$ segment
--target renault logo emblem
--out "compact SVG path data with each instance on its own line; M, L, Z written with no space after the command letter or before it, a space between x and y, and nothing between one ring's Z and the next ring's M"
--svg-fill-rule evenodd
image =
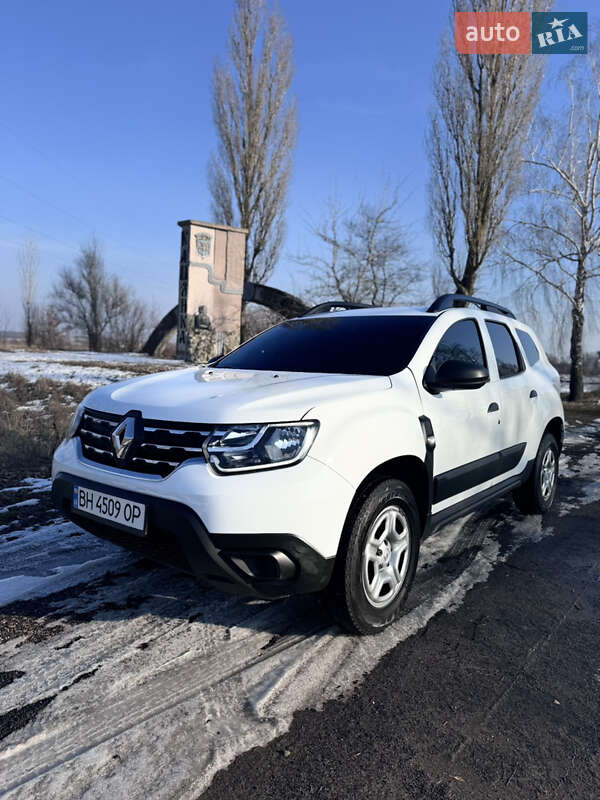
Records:
M127 417L116 427L111 436L113 448L117 459L121 460L125 458L127 452L135 436L135 421L134 417Z

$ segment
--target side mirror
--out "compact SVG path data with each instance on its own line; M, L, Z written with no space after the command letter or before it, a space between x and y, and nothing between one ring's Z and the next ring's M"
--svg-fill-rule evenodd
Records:
M487 368L469 364L456 360L450 359L442 364L436 373L431 365L425 372L424 381L426 388L435 393L447 389L451 390L464 389L478 389L489 381L489 372Z

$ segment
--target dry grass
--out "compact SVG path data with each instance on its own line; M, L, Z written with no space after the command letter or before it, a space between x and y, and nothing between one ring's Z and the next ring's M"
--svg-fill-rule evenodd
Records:
M25 476L48 475L50 470L52 454L65 435L76 406L89 391L91 387L71 382L58 382L43 377L32 383L16 373L9 373L0 377L0 477L2 481L10 483Z
M589 421L600 418L600 390L595 391L586 392L584 397L581 401L573 402L569 402L563 398L563 404L566 418L570 423L576 420Z
M67 366L80 367L104 368L113 370L118 369L131 374L140 375L152 374L163 371L168 371L182 368L182 366L191 366L188 364L180 364L172 365L168 364L147 362L143 363L127 362L81 361L67 360L61 360L59 364Z
M73 413L77 405L93 387L79 383L58 381L47 378L30 381L16 373L0 374L0 485L7 485L28 476L44 476L50 473L52 454L67 432ZM167 365L160 363L133 363L86 361L68 361L60 362L69 366L80 367L85 366L124 369L139 376L169 369L176 369L179 365Z

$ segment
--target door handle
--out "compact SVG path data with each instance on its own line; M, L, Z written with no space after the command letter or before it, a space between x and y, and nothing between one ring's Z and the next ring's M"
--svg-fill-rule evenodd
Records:
M533 388L530 392L529 397L532 399L536 398L538 395L536 390L534 389Z
M492 402L489 406L487 411L490 413L499 411L499 407L498 403L494 402Z

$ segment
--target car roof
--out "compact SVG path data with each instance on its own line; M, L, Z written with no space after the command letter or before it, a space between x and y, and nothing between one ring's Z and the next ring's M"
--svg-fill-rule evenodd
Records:
M384 316L425 315L430 316L424 307L390 306L374 307L370 307L334 310L304 315L305 318L329 317L333 314L337 315L341 314L351 316Z
M516 322L520 325L527 326L519 321L508 317L504 314L489 309L484 311L476 307L456 307L430 312L425 307L411 306L378 306L361 308L335 310L307 315L299 318L327 318L333 315L340 315L356 317L373 316L424 316L430 318L435 318L445 315L449 315L453 318L460 318L465 316L483 318L491 316L499 320Z

